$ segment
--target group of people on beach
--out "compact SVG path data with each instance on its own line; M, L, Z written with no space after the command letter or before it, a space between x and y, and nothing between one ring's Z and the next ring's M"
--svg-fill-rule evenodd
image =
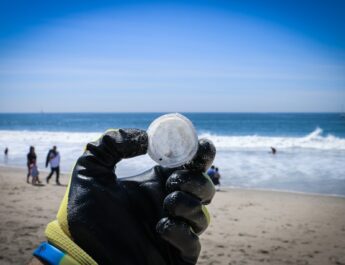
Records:
M48 184L53 174L56 173L56 183L57 185L61 185L59 181L60 173L60 155L58 151L56 146L53 146L53 148L49 150L48 154L47 154L45 166L46 166L47 168L50 163L51 171L49 174L46 178L46 183ZM39 173L37 165L37 155L36 155L34 146L30 146L29 152L27 155L27 165L28 171L26 180L28 184L29 182L30 184L30 177L32 178L31 183L31 184L36 185L42 184L39 178Z

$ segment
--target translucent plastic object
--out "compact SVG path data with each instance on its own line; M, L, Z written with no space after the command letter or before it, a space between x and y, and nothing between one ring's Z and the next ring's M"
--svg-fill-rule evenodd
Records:
M148 153L150 157L160 165L171 168L180 166L192 160L196 153L198 148L198 140L195 128L190 120L181 114L174 113L172 114L168 114L161 116L152 122L147 130L149 143L148 148Z

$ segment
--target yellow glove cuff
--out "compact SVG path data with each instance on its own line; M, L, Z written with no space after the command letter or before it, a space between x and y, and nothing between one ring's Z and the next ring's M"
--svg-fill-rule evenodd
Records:
M69 184L59 209L57 216L57 220L54 221L48 224L45 231L45 234L49 242L67 254L80 264L85 265L97 265L97 263L83 250L73 241L69 230L67 216L67 210L68 198L70 183Z
M80 264L85 265L97 265L97 262L96 262L84 251L64 233L59 224L57 220L53 221L54 222L49 223L45 231L45 234L48 239L48 241L58 248L64 251L76 261Z

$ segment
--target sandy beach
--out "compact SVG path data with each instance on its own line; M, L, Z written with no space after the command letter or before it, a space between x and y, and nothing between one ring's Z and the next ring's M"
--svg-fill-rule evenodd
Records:
M279 192L232 189L227 189L217 193L212 204L208 207L212 217L211 225L201 237L202 249L198 264L314 264L318 265L337 264L345 264L345 198ZM65 186L56 186L53 178L50 184L43 187L32 186L25 183L26 170L4 167L0 167L0 264L25 264L31 259L31 253L40 241L44 241L44 230L47 223L54 218L66 188ZM61 183L67 183L69 177L64 174L61 178ZM41 173L41 179L45 178L45 173Z

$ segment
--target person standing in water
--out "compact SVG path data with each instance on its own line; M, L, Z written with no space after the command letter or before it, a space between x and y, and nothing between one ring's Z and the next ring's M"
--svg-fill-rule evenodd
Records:
M30 183L29 178L31 175L31 166L32 164L36 164L36 161L37 157L35 152L35 148L32 146L30 146L29 153L27 155L27 166L28 170L27 177L27 183Z
M8 161L8 154L9 150L7 146L4 151L4 162L7 163Z
M53 149L49 150L46 160L46 168L50 162L51 170L50 174L47 176L46 181L48 185L50 179L54 173L55 171L56 175L56 184L59 185L60 185L59 178L59 173L60 156L56 146L53 146Z
M275 155L277 151L276 148L272 147L269 148L271 148L271 152L274 156Z

